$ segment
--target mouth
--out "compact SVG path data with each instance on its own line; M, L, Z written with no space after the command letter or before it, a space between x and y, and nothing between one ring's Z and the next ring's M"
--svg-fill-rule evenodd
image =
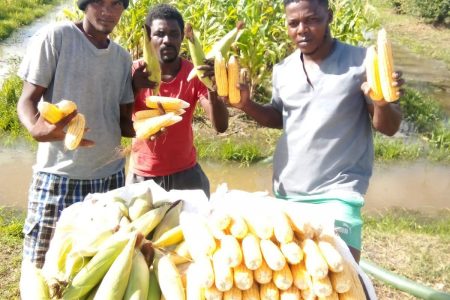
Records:
M160 49L160 51L162 54L175 53L176 51L177 50L173 47L167 47Z
M105 25L110 25L115 23L111 20L100 19L99 18L98 23Z
M312 40L307 38L303 38L298 40L297 39L297 44L301 47L305 47L309 45L312 41Z

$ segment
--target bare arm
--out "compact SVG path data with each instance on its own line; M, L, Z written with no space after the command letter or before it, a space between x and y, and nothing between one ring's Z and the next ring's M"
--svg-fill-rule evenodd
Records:
M221 133L226 131L228 127L228 123L229 117L228 110L224 102L219 99L216 92L208 90L208 99L202 98L200 99L200 103L206 113L212 124L217 132Z
M128 103L130 104L126 104L120 105L120 121L121 133L123 137L135 137L136 133L133 127L132 115L133 107L134 103Z
M385 105L374 104L369 106L369 111L372 116L372 123L374 128L381 133L390 136L394 135L399 129L402 118L401 110L397 103L388 103L383 101Z

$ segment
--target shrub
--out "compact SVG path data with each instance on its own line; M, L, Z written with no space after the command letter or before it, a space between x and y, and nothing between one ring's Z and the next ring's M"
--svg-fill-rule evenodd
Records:
M431 23L435 25L449 25L446 23L450 17L450 0L390 0L391 4L394 8L397 13L402 14L406 14L415 16L423 18L427 22Z

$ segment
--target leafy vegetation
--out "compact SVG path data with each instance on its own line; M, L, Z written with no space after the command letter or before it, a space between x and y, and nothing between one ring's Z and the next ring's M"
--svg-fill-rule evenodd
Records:
M402 14L407 14L423 18L424 20L435 25L450 25L450 2L447 0L390 0L391 5L392 5L397 13Z
M18 28L25 25L30 24L33 20L46 14L55 4L60 2L60 0L4 0L0 6L0 41L10 36L13 31Z

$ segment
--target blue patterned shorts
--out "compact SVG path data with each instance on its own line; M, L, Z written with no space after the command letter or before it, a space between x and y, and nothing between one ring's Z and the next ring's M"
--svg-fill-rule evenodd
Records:
M124 170L117 173L103 179L83 180L71 179L66 177L48 173L38 172L33 175L32 183L29 190L27 218L26 218L23 231L24 237L23 258L30 261L40 268L44 265L45 255L48 249L57 221L61 214L62 210L74 203L83 201L86 195L90 193L101 193L121 187L125 184L125 179Z

